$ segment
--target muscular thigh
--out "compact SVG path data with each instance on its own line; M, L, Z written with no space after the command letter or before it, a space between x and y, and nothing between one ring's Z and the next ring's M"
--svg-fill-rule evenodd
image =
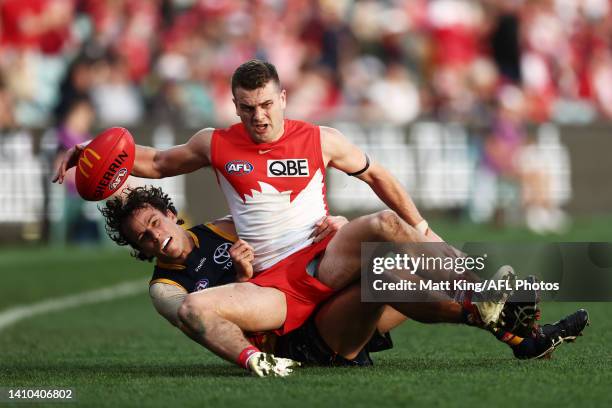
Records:
M204 312L213 312L237 325L244 331L264 331L277 329L283 325L286 317L286 301L284 293L275 288L261 287L251 283L235 283L211 288L190 294L190 302Z

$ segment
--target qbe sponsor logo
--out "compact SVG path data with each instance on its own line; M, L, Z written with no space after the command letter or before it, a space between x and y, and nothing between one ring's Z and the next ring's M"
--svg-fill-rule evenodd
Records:
M234 160L226 163L225 168L229 175L234 175L238 176L248 174L253 171L254 166L250 162L242 160Z
M307 159L285 159L281 160L267 160L267 177L309 177L309 168Z

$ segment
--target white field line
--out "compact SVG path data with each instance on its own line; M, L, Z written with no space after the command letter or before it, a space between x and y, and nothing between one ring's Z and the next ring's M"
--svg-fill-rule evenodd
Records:
M46 300L35 303L13 307L0 312L0 331L13 324L21 320L35 316L52 312L59 311L79 306L108 301L119 298L131 296L146 291L148 288L147 281L139 280L133 280L104 288Z

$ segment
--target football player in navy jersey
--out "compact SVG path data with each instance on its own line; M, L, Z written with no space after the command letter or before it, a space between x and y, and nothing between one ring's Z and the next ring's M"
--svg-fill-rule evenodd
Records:
M120 245L131 245L137 258L144 260L157 259L150 285L150 293L155 307L159 313L193 339L221 356L228 351L217 348L226 341L216 341L214 345L205 341L183 322L178 311L187 295L205 289L212 292L220 285L234 285L239 296L241 285L250 285L247 281L252 275L253 251L246 242L237 240L232 220L227 218L183 230L175 208L167 195L160 188L140 187L129 191L125 199L116 198L108 201L102 211L106 219L108 232L112 239ZM235 361L259 375L288 375L297 361L323 365L368 365L372 363L368 352L389 349L392 345L388 332L407 318L388 306L360 302L359 285L353 285L328 300L305 325L288 334L279 337L266 333L242 333L249 330L249 321L230 321L221 315L217 321L224 329L218 331L228 342L245 341L245 349L249 349L248 342L258 347L251 355L239 356ZM534 358L549 354L561 341L574 339L586 325L588 317L585 311L579 311L552 325L543 325L534 336L500 339L510 345L518 358ZM460 322L455 312L458 305L452 302L415 304L413 319L425 322ZM322 239L338 230L347 221L341 217L328 217L319 223L316 240ZM249 299L240 298L242 307L249 308ZM271 296L277 296L275 288L266 288ZM267 330L275 330L273 320Z

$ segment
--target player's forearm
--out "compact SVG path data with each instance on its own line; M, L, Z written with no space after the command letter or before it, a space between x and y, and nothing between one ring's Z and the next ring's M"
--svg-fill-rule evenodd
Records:
M383 202L391 209L398 213L399 216L412 226L419 224L423 219L412 199L401 185L397 179L382 167L376 165L375 171L366 173L362 179L369 184L372 189Z
M131 175L138 177L154 179L158 179L164 177L159 168L159 151L151 147L136 145L136 152L134 164Z

